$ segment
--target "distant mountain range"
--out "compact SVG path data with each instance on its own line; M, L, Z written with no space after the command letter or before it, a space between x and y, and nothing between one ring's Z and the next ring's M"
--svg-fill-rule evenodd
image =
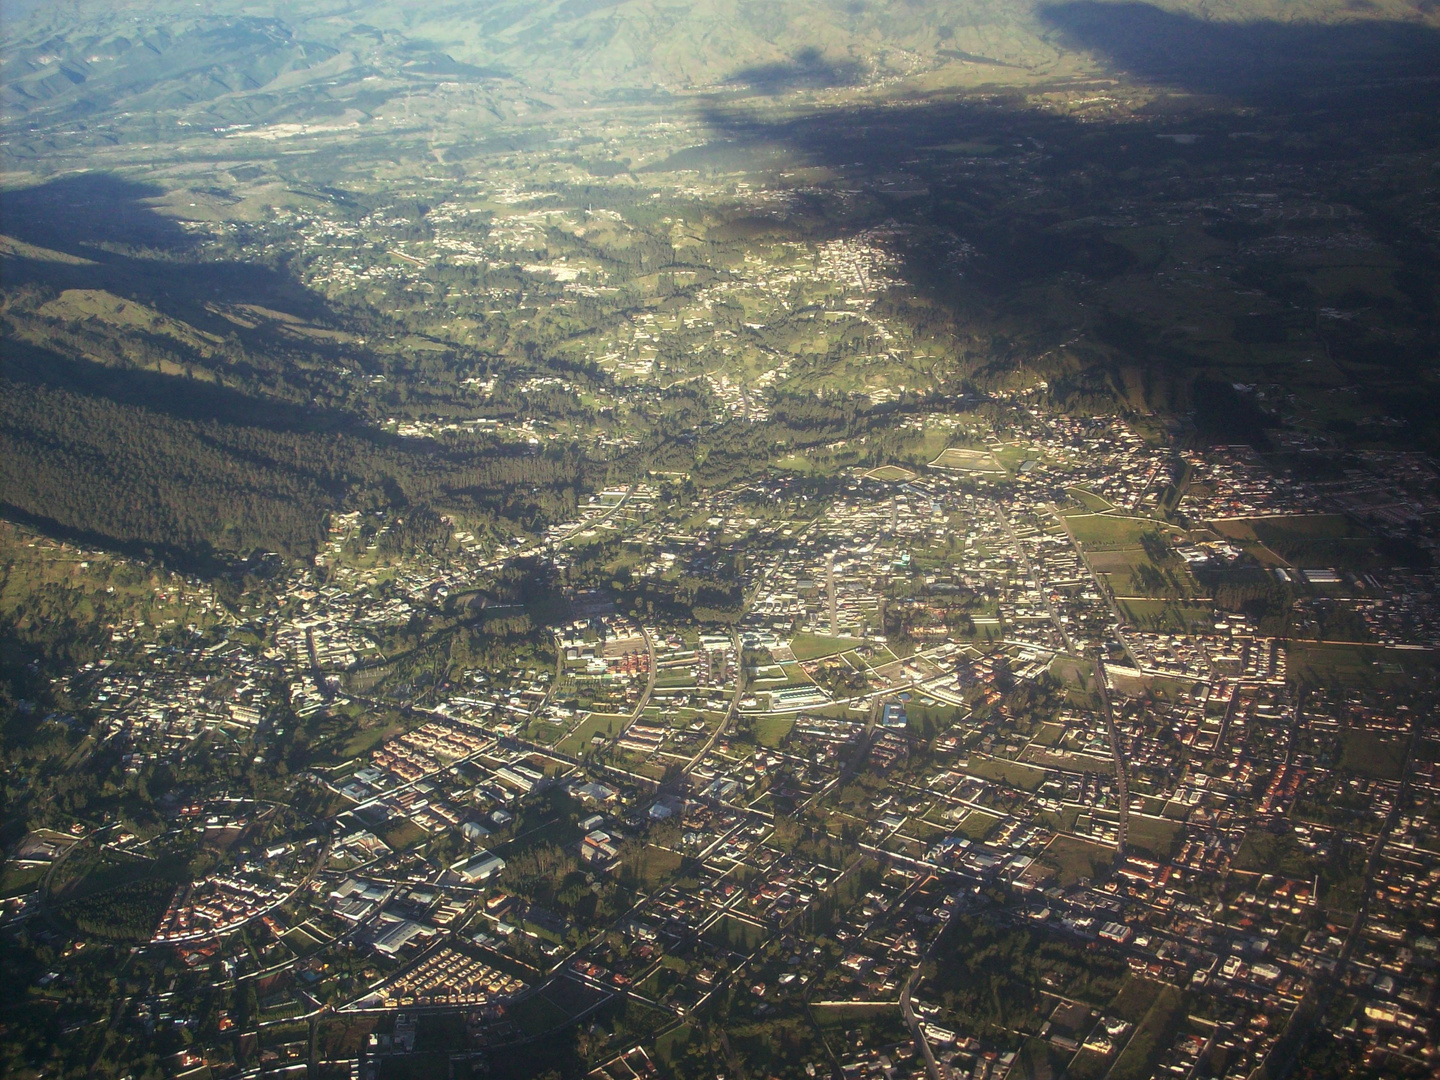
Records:
M1145 15L1198 15L1221 24L1260 18L1280 23L1384 20L1392 24L1437 24L1440 9L1430 0L1385 0L1343 5L1314 1L1143 5L1048 5L1030 0L675 0L498 0L471 2L302 0L298 2L189 4L172 0L33 4L6 3L0 100L6 117L23 127L84 122L125 113L172 112L219 124L278 118L292 109L298 119L315 119L350 106L373 107L396 93L397 81L413 90L438 81L491 83L498 101L528 94L597 95L707 91L772 95L850 87L1009 84L1101 71L1115 59L1093 54L1083 32L1096 18L1133 27L1144 40L1141 59L1185 54L1185 40L1167 41L1167 28Z

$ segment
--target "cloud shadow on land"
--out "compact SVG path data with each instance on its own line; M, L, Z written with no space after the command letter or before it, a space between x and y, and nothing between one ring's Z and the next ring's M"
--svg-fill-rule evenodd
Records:
M355 332L391 341L400 327L381 312L337 309L281 266L226 261L154 205L159 189L101 173L0 193L0 208L10 239L0 260L6 303L0 314L0 510L54 534L158 556L205 573L224 571L235 556L262 549L308 558L321 540L324 513L336 508L404 507L412 529L441 529L435 506L464 507L518 522L535 520L565 505L584 465L573 452L535 453L476 431L439 439L406 439L373 426L374 411L395 400L448 402L456 355L433 349L411 356L384 345L372 352ZM383 368L393 390L358 392L355 381L336 377L341 367L373 374Z
M218 551L281 550L302 554L314 549L324 512L350 491L381 489L390 475L409 476L428 466L397 437L375 429L344 407L343 397L317 398L310 388L324 389L324 358L339 364L342 349L326 340L287 340L266 319L226 319L247 306L323 322L337 321L325 300L280 269L209 258L196 237L152 205L162 190L109 174L93 173L0 193L0 229L15 242L0 261L7 302L0 329L0 512L57 536L159 558L203 573L222 572L232 561ZM296 378L291 364L297 355L314 366L313 383ZM353 346L342 359L354 363Z
M107 172L88 172L59 178L29 187L0 191L0 231L29 243L74 255L97 259L107 246L122 246L184 254L196 249L196 241L174 219L158 214L148 202L165 195L157 185L132 181Z
M786 163L768 170L769 184L783 188L803 165L823 168L836 178L832 186L807 177L793 193L791 230L812 240L845 237L890 220L903 226L887 241L900 262L900 278L989 341L992 372L1074 339L1092 367L1127 365L1156 375L1157 401L1184 408L1191 383L1218 360L1145 306L1140 293L1157 285L1144 243L1127 242L1147 225L1172 233L1206 261L1220 291L1235 290L1215 307L1247 305L1278 321L1277 339L1325 353L1315 331L1321 301L1295 266L1252 246L1257 237L1331 226L1267 223L1262 209L1235 197L1244 190L1280 191L1283 197L1333 204L1386 247L1413 283L1414 304L1397 306L1392 318L1416 339L1369 382L1358 351L1348 373L1367 389L1402 384L1440 331L1422 299L1440 290L1440 247L1383 205L1367 171L1379 152L1424 156L1440 143L1440 33L1425 26L1372 22L1336 26L1210 23L1138 3L1104 4L1085 1L1044 8L1045 20L1134 80L1202 95L1195 100L1174 99L1120 118L1029 107L1023 91L999 88L962 98L940 96L776 114L716 98L706 116L720 149L737 161L765 150ZM1243 367L1250 354L1238 326L1233 363ZM1202 233L1230 247L1224 256L1203 249ZM1187 316L1191 301L1174 292L1167 302ZM1069 299L1058 306L1045 299L1048 289ZM1395 409L1393 390L1375 389Z
M1243 22L1211 21L1138 2L1108 3L1097 0L1071 0L1040 7L1040 19L1060 32L1064 45L1098 55L1123 75L1142 82L1202 93L1262 100L1271 95L1333 96L1364 88L1370 93L1385 93L1389 87L1403 86L1403 93L1435 95L1440 79L1440 34L1427 25L1366 19L1336 24L1261 21Z
M850 60L830 61L815 47L806 47L796 52L790 60L749 67L736 72L726 82L731 85L747 87L760 94L774 96L798 90L810 90L852 86L859 82L863 72L862 65Z
M379 443L397 443L396 437L369 427L356 416L291 387L286 398L265 390L266 383L284 382L282 366L290 353L330 354L339 362L340 348L325 341L285 339L266 319L256 317L238 324L221 313L226 310L276 310L324 326L342 323L325 299L279 268L207 258L195 236L151 204L165 193L158 187L106 173L90 173L0 193L0 233L44 250L0 259L0 282L6 290L34 290L43 297L72 291L102 293L149 308L210 336L212 342L238 341L247 352L241 362L222 361L159 331L147 333L142 320L127 327L131 341L153 346L157 356L191 365L198 378L90 355L93 343L55 347L24 334L4 340L7 362L0 375L11 382L42 385L178 418L290 433L346 430ZM226 381L249 383L248 391L208 377L205 368L222 372ZM355 348L347 349L346 362L355 362ZM45 251L72 258L64 262ZM274 370L252 367L265 362Z
M154 202L167 194L162 188L102 171L64 177L30 187L0 191L0 234L84 261L69 263L16 259L4 269L7 288L36 279L59 287L103 289L144 302L201 328L221 333L234 327L208 311L207 303L275 305L303 318L326 318L327 306L324 300L282 270L239 261L216 261L203 255L198 237L155 208Z

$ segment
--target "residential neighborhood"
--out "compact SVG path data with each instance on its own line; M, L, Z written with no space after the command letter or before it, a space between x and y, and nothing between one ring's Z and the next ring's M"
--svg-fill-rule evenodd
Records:
M169 827L142 837L117 822L31 837L15 858L53 874L72 863L157 858L188 843L207 853L204 873L176 883L140 951L173 949L192 979L264 988L258 1031L328 1015L373 1031L351 1056L356 1075L377 1076L414 1043L405 1026L454 1012L491 1047L524 1040L623 999L642 1010L648 1039L677 1030L721 992L761 1022L796 1003L865 1021L813 1066L859 1076L1017 1077L1102 1074L1141 1055L1162 1073L1249 1076L1277 1052L1319 995L1351 994L1359 1011L1337 1038L1420 1062L1436 1061L1436 859L1430 690L1384 677L1432 655L1440 640L1416 574L1312 560L1291 536L1327 536L1355 516L1357 492L1392 513L1433 514L1434 486L1377 497L1390 465L1315 487L1270 472L1242 449L1198 459L1110 424L1035 417L1023 438L944 451L927 469L851 469L817 503L785 476L749 481L680 507L663 481L605 492L548 535L542 553L484 551L460 535L437 558L386 565L374 558L391 521L339 515L315 568L287 572L266 606L234 610L192 579L173 586L191 621L164 645L121 629L64 687L131 773L253 739L257 766L312 717L351 718L334 748L279 782L269 804L224 797L172 807ZM715 576L722 548L744 608L730 625L677 622L600 584L565 590L537 649L499 667L450 664L443 678L399 664L394 627L477 611L485 624L533 618L533 597L508 606L486 583L522 560L573 578L597 545L620 556L634 588ZM1049 974L1032 991L1019 1047L959 1006L955 951L989 938L1091 959L1142 999L1110 1005ZM122 1023L191 1022L178 997L133 998ZM1373 677L1334 683L1319 675L1343 647L1368 658ZM8 923L48 918L35 895L6 902ZM1224 607L1227 592L1291 598L1285 618L1258 602ZM637 1050L616 1033L611 1078L635 1072ZM1337 625L1366 644L1332 645Z

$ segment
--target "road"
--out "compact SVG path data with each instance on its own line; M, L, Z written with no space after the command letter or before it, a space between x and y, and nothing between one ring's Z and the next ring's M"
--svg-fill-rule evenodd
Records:
M930 944L925 953L912 970L902 990L900 1002L903 1016L917 1045L925 1058L930 1080L949 1080L948 1070L938 1062L916 1015L913 1010L912 991L920 979L923 967L928 962L950 925L948 921Z
M1066 652L1072 655L1081 655L1076 651L1073 641L1069 635L1046 591L1014 529L1004 508L997 503L994 509L1014 547L1027 576L1033 583L1053 624L1059 632L1064 643Z
M872 703L865 727L859 737L856 751L847 765L839 774L796 809L795 816L798 817L838 787L843 786L863 762L870 747L871 740L876 723L883 709L882 696L876 695Z
M1222 720L1221 726L1212 752L1219 755L1223 750L1231 722L1237 710L1240 699L1240 685L1238 681L1233 684L1231 697ZM1298 717L1298 706L1296 711Z
M631 485L619 501L598 517L576 523L570 530L556 540L552 546L541 540L527 546L505 552L499 558L482 562L477 565L477 570L494 570L513 560L544 555L550 547L566 544L584 533L604 523L618 513L634 494L639 485Z
M238 923L226 926L218 931L210 930L165 940L162 945L167 947L192 941L217 939L236 932L289 902L311 883L328 858L332 840L327 833L322 841L319 854L302 879L284 896ZM38 888L36 914L57 930L62 929L48 907L55 873L74 850L88 842L87 838L71 843L50 865ZM286 804L270 804L270 813L280 806ZM147 942L146 947L155 943Z
M588 530L593 529L606 522L622 509L633 495L638 485L632 485L626 491L625 495L613 506L600 516L589 520L580 522L560 539L558 543L566 543Z
M1125 764L1114 719L1103 661L1097 657L1094 668L1104 716L1115 765L1119 807L1119 824L1117 836L1117 863L1124 858L1128 826L1128 784Z
M489 741L465 756L395 787L378 791L373 797L357 803L327 819L331 824L344 813L361 811L382 803L431 780L441 774L486 755L496 747L507 743L517 745L578 764L577 760L561 754L554 750L517 737L493 738ZM537 716L552 698L558 679L553 679L543 699L530 714L530 718ZM646 701L653 684L653 648L651 654L652 678L646 693ZM367 863L353 869L360 870L371 864ZM372 862L386 857L382 855ZM647 648L650 643L647 635Z
M324 865L328 858L331 845L331 837L327 834L322 842L320 853L303 878L285 896L274 901L263 909L258 910L240 922L225 926L218 930L210 929L181 936L165 938L161 944L167 946L173 946L194 941L211 940L231 934L260 919L288 903L307 887Z
M1249 1080L1275 1077L1282 1080L1289 1075L1326 1015L1336 993L1346 985L1344 977L1364 925L1373 889L1375 867L1403 806L1410 781L1408 768L1420 735L1420 725L1416 723L1401 764L1401 786L1383 823L1369 850L1363 876L1360 900L1331 974L1313 981L1292 1013L1281 1035L1272 1046L1266 1056L1250 1075ZM1273 1071L1270 1061L1283 1046L1283 1051Z
M690 759L681 771L681 776L688 776L707 755L724 732L728 730L739 710L745 687L744 654L740 631L736 629L732 635L732 646L735 656L735 689L725 716L700 751ZM767 580L771 571L767 570L752 586L742 605L742 613L747 612ZM655 666L652 652L652 672Z
M827 576L826 581L828 614L831 637L838 637L839 633L835 578L835 556L832 551L827 561Z
M313 628L307 627L305 631L305 638L308 656L310 661L312 676L323 698L327 701L333 700L335 692L328 682L319 660L313 632Z
M1137 669L1142 669L1142 665L1120 628L1125 623L1111 590L1102 579L1093 569L1083 547L1071 532L1068 521L1052 507L1051 511L1065 530L1066 534L1085 568L1095 582L1100 593L1105 599L1114 622L1113 629L1115 638L1119 642L1131 664Z
M653 639L648 629L641 626L641 633L645 643L647 653L648 675L646 685L636 706L629 717L605 745L605 749L613 749L625 732L639 720L648 705L655 686L658 674Z
M745 685L742 647L739 632L735 631L732 646L734 650L736 670L735 676L736 686L725 716L702 748L682 767L681 776L687 776L705 757L713 747L715 743L729 727L738 711Z

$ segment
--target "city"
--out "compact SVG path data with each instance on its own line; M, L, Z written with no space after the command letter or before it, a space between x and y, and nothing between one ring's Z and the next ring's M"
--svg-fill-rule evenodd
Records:
M0 26L0 980L0 1076L22 1080L1416 1080L1440 1074L1440 464L1440 10L1432 0L1165 0L572 0L4 2Z
M1330 996L1354 995L1359 1010L1341 1036L1366 1050L1434 1063L1436 855L1432 735L1422 723L1434 688L1412 675L1438 645L1416 574L1290 562L1260 539L1328 535L1363 498L1375 516L1436 512L1432 466L1410 462L1428 482L1387 490L1391 461L1325 486L1275 474L1243 446L1201 458L1113 423L1030 417L1018 438L944 450L927 469L849 469L824 496L797 497L798 479L781 475L731 487L681 507L665 479L600 493L529 551L484 552L462 530L430 561L386 565L375 553L391 522L338 515L316 564L278 579L267 604L233 611L192 578L163 584L186 609L165 646L121 633L63 689L75 708L102 718L92 754L119 753L127 775L256 739L267 769L291 757L282 725L321 715L359 721L305 750L309 768L275 778L273 802L161 800L144 836L122 822L31 833L16 864L40 871L47 889L7 901L7 922L44 922L80 866L158 862L185 843L207 853L205 874L176 884L140 953L173 945L182 983L216 987L238 1005L201 1018L176 990L126 1002L122 1025L234 1024L245 993L264 1070L318 1057L315 1031L343 1032L344 1057L369 1076L438 1023L474 1055L534 1039L626 1000L624 1022L597 1028L598 1077L645 1073L659 1044L683 1055L692 1017L725 992L736 1042L776 1017L775 1065L860 1075L1105 1075L1119 1067L1248 1076ZM418 618L443 638L458 611L479 610L485 624L526 615L476 588L516 562L543 566L561 581L598 557L628 570L627 589L714 573L723 550L744 605L731 631L709 632L619 607L610 588L559 589L565 612L509 670L460 671L451 643L443 676L405 666L382 642ZM947 956L953 923L1013 950L1061 955L1037 984L977 1007ZM1216 598L1245 589L1294 597L1288 629L1249 603L1223 611ZM1341 620L1359 642L1307 641L1309 620ZM102 919L115 901L61 900L61 918ZM1365 675L1334 686L1329 673L1355 664Z

